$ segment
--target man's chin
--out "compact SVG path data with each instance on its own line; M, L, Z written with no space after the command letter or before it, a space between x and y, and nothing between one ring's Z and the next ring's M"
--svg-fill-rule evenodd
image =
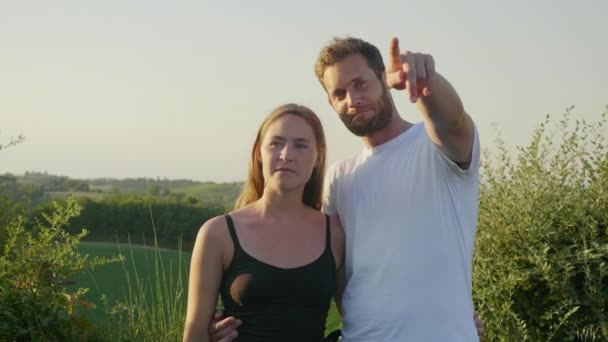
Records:
M378 127L377 117L365 117L369 113L363 112L365 113L358 114L348 120L341 118L346 128L353 134L359 137L367 136L377 131L382 129L383 127ZM380 113L375 115L381 115ZM387 125L382 125L385 127Z
M357 127L347 126L347 127L351 133L359 137L362 137L370 134L371 133L369 128L367 127Z

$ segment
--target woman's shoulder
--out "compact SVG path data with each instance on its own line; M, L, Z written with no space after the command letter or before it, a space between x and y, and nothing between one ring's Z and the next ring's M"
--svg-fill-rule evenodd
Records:
M337 245L338 247L344 244L344 233L342 225L338 215L336 214L332 215L316 210L314 214L324 221L322 221L324 225L329 224L330 233L332 245Z
M260 218L255 214L255 210L253 210L253 206L254 205L250 204L245 206L231 211L224 215L226 221L231 220L235 226L240 226L247 225L256 222ZM234 222L238 222L239 224L234 223Z
M316 209L310 208L309 213L314 221L319 222L323 222L324 227L328 222L332 235L333 236L337 234L338 238L343 238L344 235L341 222L337 214L330 215ZM329 218L329 222L327 221Z
M344 241L344 232L342 224L338 215L334 214L335 215L329 215L330 224L332 236L332 240L334 239L339 241L342 242Z
M209 219L205 221L199 229L197 239L208 239L214 242L218 242L223 240L226 236L228 224L225 215L219 215Z

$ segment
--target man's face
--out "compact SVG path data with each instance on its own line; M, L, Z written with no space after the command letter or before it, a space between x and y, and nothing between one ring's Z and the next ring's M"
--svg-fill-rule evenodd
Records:
M354 54L327 68L323 75L323 80L328 96L328 101L348 129L357 136L366 136L386 127L392 116L392 107L389 92L383 83L369 67L364 57L358 54Z

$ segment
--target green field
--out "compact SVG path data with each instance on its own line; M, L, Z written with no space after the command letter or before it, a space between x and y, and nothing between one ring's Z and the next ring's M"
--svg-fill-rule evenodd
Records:
M187 276L190 259L189 253L183 253L173 250L152 248L138 245L107 243L81 242L79 249L80 254L87 254L91 257L112 257L120 255L124 256L124 261L100 266L92 273L83 274L74 278L78 287L87 287L91 290L84 298L97 305L93 311L95 321L104 320L106 316L105 309L101 302L101 295L105 294L112 305L117 301L131 303L142 298L142 292L150 309L160 306L168 307L175 306L184 308L187 295ZM340 319L333 303L328 316L327 330L332 331L339 326ZM168 309L168 311L180 313L179 309Z
M157 274L164 275L166 284L178 291L176 287L179 283L178 276L181 270L182 278L182 290L185 291L187 270L190 260L190 254L166 249L157 249L145 246L113 243L81 242L79 248L79 253L93 257L103 257L112 258L120 255L124 256L124 261L112 263L100 266L92 273L84 274L74 277L78 287L87 287L91 290L85 297L97 306L94 311L96 318L104 318L104 309L100 302L101 295L105 293L111 305L117 301L128 301L136 295L137 284L138 280L151 298L157 290Z

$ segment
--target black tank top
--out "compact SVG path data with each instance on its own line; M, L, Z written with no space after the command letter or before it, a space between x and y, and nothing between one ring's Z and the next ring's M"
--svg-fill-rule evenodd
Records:
M325 323L335 284L335 261L332 255L329 217L326 218L326 246L321 256L311 263L295 268L285 269L270 265L254 258L241 248L231 216L225 215L232 240L234 244L234 254L230 266L224 271L221 284L220 293L225 310L225 317L232 316L242 320L242 324L238 329L239 334L235 341L242 342L302 341L309 342L324 340Z

